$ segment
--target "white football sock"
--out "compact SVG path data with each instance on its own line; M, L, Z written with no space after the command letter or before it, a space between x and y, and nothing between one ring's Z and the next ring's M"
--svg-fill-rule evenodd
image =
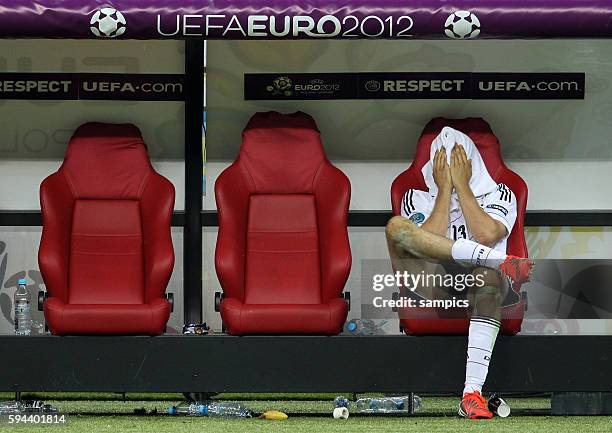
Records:
M500 326L500 322L492 318L481 316L472 316L470 321L468 341L465 387L464 386L463 394L477 391L481 392L486 379L494 345Z
M482 266L494 269L496 269L503 263L507 256L505 253L499 251L467 239L458 239L452 244L451 254L454 260L461 265L472 267L473 266Z

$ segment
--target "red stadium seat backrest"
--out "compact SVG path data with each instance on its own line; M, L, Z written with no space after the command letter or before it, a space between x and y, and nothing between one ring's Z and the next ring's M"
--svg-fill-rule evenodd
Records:
M174 255L170 235L170 223L174 202L174 188L168 181L153 170L140 132L134 125L120 125L89 123L78 128L70 141L63 164L58 171L44 180L41 186L41 208L43 216L43 234L39 252L39 262L50 299L45 302L47 320L51 330L57 333L98 333L87 326L95 321L96 314L104 316L107 321L112 315L108 305L140 306L162 299L173 267ZM118 321L107 329L109 333L158 333L163 328L151 329ZM161 305L159 323L167 321L168 309ZM74 324L79 313L83 327ZM97 330L105 334L105 325L101 324ZM85 310L94 308L88 318Z
M249 310L267 308L265 315L273 322L275 309L279 311L285 306L322 305L340 297L350 269L351 259L346 224L351 185L345 175L328 162L320 140L320 134L313 119L304 113L285 115L276 112L256 113L245 127L240 152L235 162L221 174L216 183L215 188L220 227L216 251L216 268L225 296L233 301L223 301L221 313L228 330L233 333L264 333L274 327L259 316L258 323L247 323L242 313L241 324L235 323L227 306L234 302ZM300 326L313 326L288 323L276 332L301 332ZM341 327L342 323L334 323L333 328ZM322 333L336 333L328 330Z
M451 119L434 118L426 125L417 143L416 154L410 167L395 179L391 188L391 199L393 214L399 216L402 197L407 189L428 190L421 172L422 168L429 160L431 143L444 127L448 126L458 130L469 136L475 144L481 155L489 173L495 182L506 184L515 194L517 201L517 219L507 243L507 253L528 258L528 253L524 235L524 220L526 209L528 191L525 183L522 178L506 166L501 157L499 141L486 121L481 118Z
M409 168L400 174L393 182L391 188L391 200L393 215L399 215L402 198L407 189L428 190L422 175L421 169L429 160L431 143L446 125L466 134L472 139L478 149L489 172L494 181L506 184L515 194L517 201L517 218L507 243L507 253L528 258L528 253L524 233L524 227L528 190L522 178L508 168L501 159L500 144L487 122L481 118L450 119L434 118L426 125L417 143L416 154ZM470 322L465 316L465 311L447 311L449 319L438 319L438 310L423 308L412 308L400 312L400 320L406 333L417 335L430 334L466 334ZM514 335L520 331L525 305L521 299L519 303L502 309L502 319L501 334Z

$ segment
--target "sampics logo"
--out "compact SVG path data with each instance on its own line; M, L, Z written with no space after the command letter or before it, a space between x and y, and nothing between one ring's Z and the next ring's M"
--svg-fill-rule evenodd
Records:
M292 89L292 81L289 77L285 76L280 76L273 80L272 85L267 86L266 90L273 95L277 95L290 96L293 94Z

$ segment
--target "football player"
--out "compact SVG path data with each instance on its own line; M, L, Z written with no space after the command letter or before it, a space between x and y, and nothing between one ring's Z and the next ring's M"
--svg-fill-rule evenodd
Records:
M471 312L468 341L465 383L459 414L469 419L492 418L481 392L487 375L494 345L500 326L500 307L507 298L508 288L518 291L522 283L529 280L533 264L529 259L506 255L506 242L516 220L516 199L512 191L505 184L497 184L490 176L479 153L471 139L460 132L446 126L431 144L430 160L422 169L428 192L409 189L403 197L400 216L393 217L387 224L386 231L389 249L394 269L403 268L409 272L450 273L454 274L472 272L481 284L475 284L463 293L439 287L417 287L414 294L427 299L449 298L463 295L468 296Z

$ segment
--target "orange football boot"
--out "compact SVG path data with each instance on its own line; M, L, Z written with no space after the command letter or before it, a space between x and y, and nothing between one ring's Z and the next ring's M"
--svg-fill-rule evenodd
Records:
M488 408L488 403L478 390L473 392L464 394L459 409L459 415L469 419L490 419L493 417L493 413Z

